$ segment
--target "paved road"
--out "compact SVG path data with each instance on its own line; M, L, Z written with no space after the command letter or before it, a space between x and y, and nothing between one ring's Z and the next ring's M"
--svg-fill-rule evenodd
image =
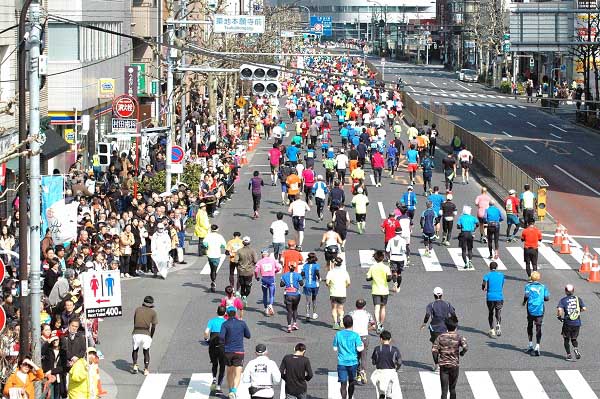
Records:
M527 343L525 331L525 311L520 305L526 275L520 264L519 245L502 242L501 259L507 277L502 338L490 339L487 335L487 314L480 284L487 262L476 250L475 271L461 271L456 256L457 240L453 239L451 247L433 246L439 265L418 255L420 228L415 228L412 239L412 266L405 271L401 292L390 297L386 327L393 332L395 344L400 347L404 362L400 378L404 398L438 399L438 376L430 372L431 361L429 335L419 330L425 307L432 299L432 290L436 285L444 288L446 298L455 305L460 319L460 332L466 336L471 349L462 360L458 389L460 398L554 398L596 398L600 393L600 378L597 372L597 362L600 352L592 326L600 323L598 310L600 303L595 287L580 279L575 271L578 261L572 256L557 255L549 246L541 260L543 279L552 292L542 345L542 358L533 358L522 352ZM227 262L218 273L218 294L210 294L205 258L198 258L190 252L186 257L190 265L171 273L166 281L144 278L124 282L123 317L105 320L101 325L102 350L106 356L101 366L114 382L108 387L113 397L148 399L204 399L209 397L210 373L206 348L201 337L207 321L213 315L227 280ZM309 386L311 398L339 399L335 373L336 357L331 348L332 330L326 289L322 288L318 301L319 320L309 322L302 320L299 331L289 334L283 331L286 323L281 290L277 292L276 316L266 319L262 313L260 286L254 284L246 317L253 336L246 344L248 358L258 342L267 343L272 358L277 362L299 342L305 342L316 376ZM370 290L364 276L370 260L369 250L382 248L380 204L384 211L390 210L406 188L407 173L403 172L395 179L385 178L381 188L369 187L370 201L366 234L358 235L352 225L345 254L346 266L353 280L346 307L349 311L357 298L366 298L371 311ZM270 244L268 228L277 211L282 210L279 187L265 186L261 217L257 222L251 219L251 200L245 184L253 170L260 170L265 180L269 180L266 152L271 144L262 141L248 166L244 169L233 200L225 205L213 222L220 224L222 234L228 239L235 230L253 237L253 247L259 249ZM133 311L147 294L154 295L160 320L152 349L151 376L129 375L131 319ZM585 316L580 340L583 358L575 363L565 363L559 322L552 316L564 284L573 282L591 310ZM315 210L308 215L304 251L317 248L327 220L318 223ZM468 185L455 185L455 202L460 206L472 203L480 188L473 182ZM359 399L374 398L372 385L357 388L355 397ZM600 240L581 241L600 251ZM442 175L436 172L433 183L442 185ZM418 186L420 212L425 201ZM378 343L377 336L370 337L371 348ZM324 254L317 252L321 262Z
M406 83L405 91L419 103L447 114L456 123L486 140L506 157L533 177L542 176L548 181L551 190L548 207L550 214L567 225L570 233L576 235L598 235L596 222L600 216L600 167L595 159L600 153L600 138L598 133L588 131L572 123L571 117L563 115L553 115L540 109L539 104L528 104L522 99L517 100L490 90L480 84L460 82L455 75L436 66L419 66L404 64L386 63L386 80L394 80L400 75Z

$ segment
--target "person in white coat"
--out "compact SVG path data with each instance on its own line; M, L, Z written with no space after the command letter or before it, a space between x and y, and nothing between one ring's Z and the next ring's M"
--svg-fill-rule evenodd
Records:
M258 344L255 349L256 358L248 362L243 372L242 379L243 383L249 384L249 392L252 399L274 399L275 393L273 386L280 383L281 379L281 374L277 365L273 360L269 359L266 345L262 344Z
M154 262L155 262L158 273L164 280L167 277L170 260L169 252L171 248L171 238L163 223L158 223L157 228L152 237L151 246L151 255Z

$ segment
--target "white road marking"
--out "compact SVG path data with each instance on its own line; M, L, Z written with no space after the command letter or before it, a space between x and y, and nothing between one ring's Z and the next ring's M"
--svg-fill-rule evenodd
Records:
M453 102L447 101L442 102L447 105L453 105Z
M485 247L479 247L477 248L476 248L479 253L484 260L489 269L490 262L495 261L498 265L498 270L507 270L506 266L504 264L500 258L496 259L490 259L488 258L489 254L489 249Z
M420 105L421 103L421 101L417 101L419 100L415 101L416 103Z
M502 133L508 137L513 137L513 136L506 132L507 131L502 131Z
M559 166L555 164L554 167L556 168L575 181L579 183L597 195L600 196L600 191L597 190L592 187L586 183L582 181L570 173Z
M413 88L415 87L410 86L407 86L414 92L415 92L417 91Z
M482 94L477 94L477 96L482 98L486 98L486 95Z
M426 271L441 271L443 270L441 265L434 250L433 249L430 253L430 257L426 257L424 256L425 252L425 249L419 247L418 251Z
M442 104L438 101L434 101L434 104L438 105Z
M459 102L454 102L455 105L459 106L463 106L463 103Z
M516 117L516 115L510 112L508 112L508 116L509 115L513 117Z
M600 253L600 248L594 248L594 252L595 250L599 255Z
M500 105L499 103L495 105L500 108L505 108L505 105L501 104Z
M548 260L552 267L556 269L565 270L571 270L572 268L555 252L553 248L540 243L538 250L541 255Z
M473 115L476 115L476 113L470 110L469 112Z
M548 124L551 126L563 132L567 132L566 130L559 127L553 124Z
M491 126L492 126L492 123L487 120L484 120L485 123Z
M526 109L527 107L526 106L518 105L518 107L522 109Z
M583 152L590 156L594 156L595 155L584 148L580 147L577 148L579 149Z
M535 128L536 127L538 127L536 125L528 121L526 123Z
M534 154L537 154L537 152L528 146L526 145L524 145L524 149L525 148Z
M464 104L470 107L474 107L475 106L471 103L467 102Z
M373 263L374 259L373 258L374 251L372 250L359 250L359 261L362 269L363 268L370 268L370 267Z
M448 248L448 252L449 252L456 268L461 271L465 271L474 270L472 269L464 269L465 264L462 258L462 252L461 248Z
M526 267L524 260L524 251L522 247L506 247L506 249L513 257L521 267L523 269L527 268Z
M386 219L386 216L383 204L382 202L378 202L378 207L381 219Z
M473 98L477 98L477 95L473 94L468 94L469 97Z
M437 88L440 88L433 82L428 82L432 84L430 85L432 85Z
M517 107L511 104L507 104L507 107L515 109Z
M476 103L477 106L482 107L486 107L486 105L482 103Z
M549 399L549 398L540 382L535 375L534 371L510 371L511 375L520 393L523 398L532 399Z
M422 386L424 390L425 398L428 399L438 399L441 397L441 393L440 378L439 374L428 371L420 371L419 373L421 381Z
M440 93L439 95L441 96L448 97L448 94L446 93Z
M490 107L494 108L499 104L486 103L487 106Z
M327 376L328 386L328 393L327 398L332 399L341 399L340 384L338 381L338 376L337 372L328 372L328 378ZM439 386L439 381L438 384Z
M144 378L144 381L138 392L137 399L159 399L161 398L166 387L171 373L158 373L156 374L152 373ZM187 394L185 399L188 399ZM208 394L206 397L208 398Z
M464 89L468 91L472 91L470 89L464 86L459 83L456 83L457 86L459 86Z
M562 137L552 133L550 133L550 135L556 138L561 139L562 139Z
M369 175L370 179L372 185L375 186L376 182L375 184L375 179L373 174L371 174Z
M200 274L203 275L209 275L210 273L210 266L208 262L208 260L205 265L201 270ZM217 272L219 271L224 261L226 256L225 255L221 255L220 257L219 264L217 268Z
M487 371L466 371L465 373L474 397L476 399L500 399L491 377Z
M573 399L598 399L597 395L594 392L581 374L578 370L556 370L556 372L565 387Z

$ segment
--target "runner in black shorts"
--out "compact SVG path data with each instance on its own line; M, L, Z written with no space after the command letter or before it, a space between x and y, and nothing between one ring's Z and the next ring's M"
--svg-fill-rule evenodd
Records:
M292 217L293 225L294 229L299 232L302 231L304 231L305 222L305 218L301 216L294 216Z
M335 304L342 305L345 303L346 299L346 297L340 297L330 296L330 301Z
M387 305L388 297L388 295L372 295L373 304L374 306L379 305L383 305L383 306Z
M367 214L366 213L364 214L355 214L356 218L356 222L366 222L366 218Z

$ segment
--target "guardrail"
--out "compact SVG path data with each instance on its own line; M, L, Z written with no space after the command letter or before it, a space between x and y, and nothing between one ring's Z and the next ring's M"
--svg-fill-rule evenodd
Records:
M488 171L505 190L514 189L518 192L523 189L524 184L529 184L533 192L537 193L540 186L537 181L522 170L483 140L461 127L451 122L442 116L429 109L418 104L408 93L404 92L403 95L404 112L408 111L414 122L418 124L423 124L424 120L429 120L429 126L435 122L438 132L438 140L443 144L449 146L455 135L458 136L472 153L474 157L474 162Z

